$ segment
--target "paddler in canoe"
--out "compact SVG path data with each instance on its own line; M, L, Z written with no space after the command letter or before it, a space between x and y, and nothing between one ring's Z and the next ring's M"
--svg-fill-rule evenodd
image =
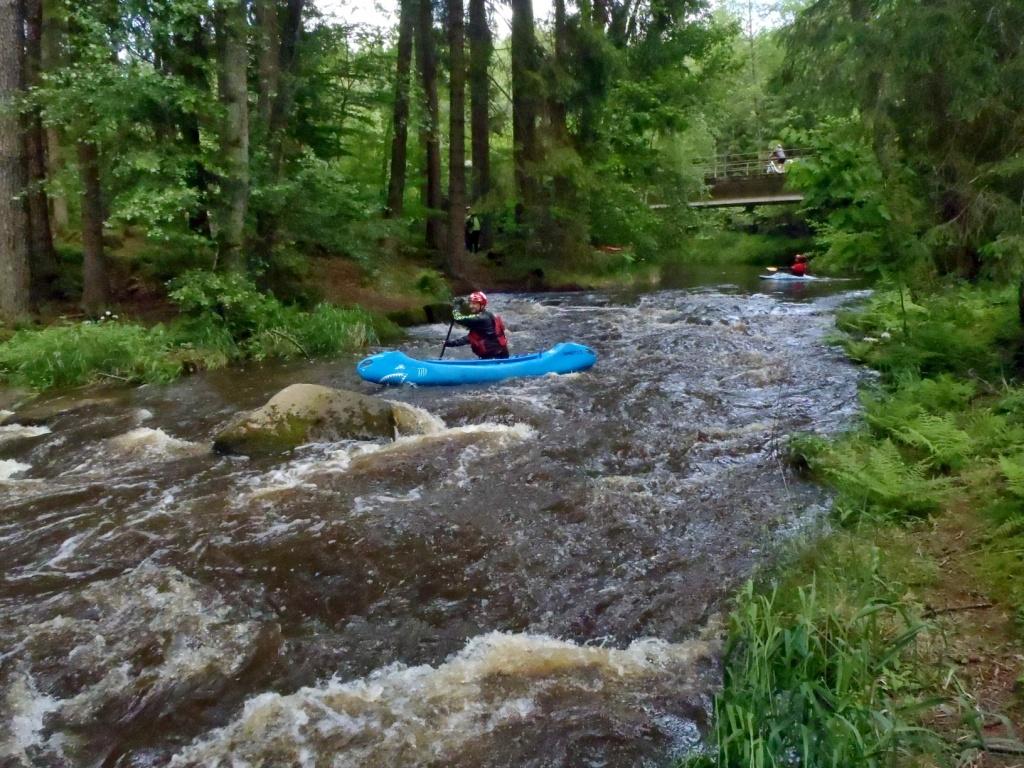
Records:
M802 277L806 275L808 270L807 257L801 253L797 253L794 258L794 263L790 268L791 274Z
M453 324L458 324L468 329L469 333L461 338L445 340L443 348L451 348L469 345L474 353L481 359L507 359L509 355L505 326L500 316L487 310L486 306L488 302L486 295L480 291L475 291L468 297L468 309L463 306L461 302L457 302L453 308ZM450 337L451 325L448 332Z

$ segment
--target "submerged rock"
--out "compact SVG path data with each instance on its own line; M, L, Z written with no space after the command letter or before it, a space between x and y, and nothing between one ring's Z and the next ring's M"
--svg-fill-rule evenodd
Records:
M220 453L263 455L285 451L307 442L353 439L393 438L398 434L418 434L433 431L437 422L427 413L411 406L347 391L311 384L294 384L281 391L260 408L239 414L215 436L213 448Z
M57 397L34 402L16 409L15 413L9 417L9 421L15 421L20 424L31 425L39 425L48 423L63 415L99 406L104 406L119 402L115 396L85 396L63 395Z

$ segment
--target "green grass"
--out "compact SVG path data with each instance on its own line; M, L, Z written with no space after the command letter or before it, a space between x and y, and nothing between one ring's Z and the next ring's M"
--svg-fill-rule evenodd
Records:
M967 701L961 699L946 667L935 666L933 649L942 639L922 617L924 608L914 598L916 588L935 579L934 565L915 554L913 539L891 531L839 532L825 539L796 545L771 579L748 583L736 598L729 620L723 691L715 699L715 724L708 752L682 760L680 768L797 766L866 767L910 764L916 755L940 756L946 747L937 735L919 724L921 715L941 703L960 709L965 720L971 715Z
M133 323L114 322L101 323L69 323L38 330L20 330L0 346L0 379L12 385L43 389L67 387L104 379L137 382L165 382L177 377L181 367L171 356L173 341L163 325L149 328Z

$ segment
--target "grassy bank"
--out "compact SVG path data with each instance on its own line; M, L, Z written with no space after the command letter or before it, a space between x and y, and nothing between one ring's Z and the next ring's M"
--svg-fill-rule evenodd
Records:
M730 622L724 689L717 699L713 752L690 761L690 765L753 766L1010 765L997 761L1023 748L1009 724L1021 722L1024 706L1020 693L1024 663L1019 644L1024 618L1024 390L1013 379L1021 336L1014 290L955 287L923 298L893 290L879 292L868 305L838 318L848 354L880 371L879 381L862 393L864 416L858 428L836 440L796 439L791 446L794 460L836 490L832 533L798 547L782 564L739 595Z
M355 351L381 339L395 336L399 330L382 316L358 308L344 309L323 302L307 309L284 304L242 276L193 271L170 283L169 297L179 314L172 322L149 325L128 321L110 310L98 319L81 322L63 322L44 327L17 330L0 345L0 382L40 390L69 387L100 381L134 383L167 382L187 372L224 366L234 362L293 357L321 357Z

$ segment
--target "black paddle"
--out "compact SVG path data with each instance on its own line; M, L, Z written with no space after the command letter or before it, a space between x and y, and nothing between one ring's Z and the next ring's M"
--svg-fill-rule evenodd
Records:
M450 323L448 331L440 354L438 360L443 359L445 351L447 347L447 343L450 337L454 324L454 318Z

